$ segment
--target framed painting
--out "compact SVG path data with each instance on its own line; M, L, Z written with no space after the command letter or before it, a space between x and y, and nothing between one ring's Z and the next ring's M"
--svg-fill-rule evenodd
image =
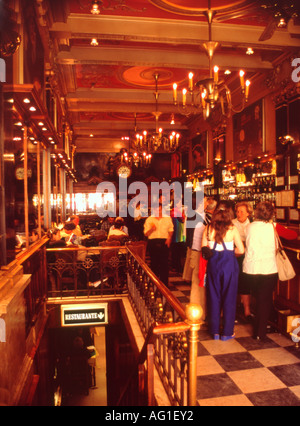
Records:
M234 115L233 120L234 154L234 160L235 162L247 160L249 158L254 158L262 155L265 149L264 132L264 113L263 100L259 100L259 101L249 106L242 112Z
M191 173L195 173L207 168L208 162L208 132L206 131L200 134L192 140L192 160L193 158L191 169Z

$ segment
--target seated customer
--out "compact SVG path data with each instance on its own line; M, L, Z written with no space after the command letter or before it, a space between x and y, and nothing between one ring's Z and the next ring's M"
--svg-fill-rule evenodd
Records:
M70 217L70 222L75 224L76 228L75 229L74 234L80 237L82 237L82 231L79 224L80 223L80 219L79 216L75 215L74 215Z
M116 217L115 224L109 229L108 238L109 239L111 239L112 236L128 237L128 230L126 226L125 227L123 218L119 217L117 219Z
M112 213L108 213L108 217L107 215L103 220L101 224L101 230L105 232L107 236L110 229L113 225L115 221L115 219L112 215L114 214Z
M66 243L61 237L61 233L60 229L56 228L52 228L54 229L49 230L47 234L49 241L47 244L47 248L59 248L66 247Z
M81 245L81 238L76 235L74 231L76 230L76 225L72 222L66 222L62 231L61 232L61 236L65 241L68 246L71 245Z

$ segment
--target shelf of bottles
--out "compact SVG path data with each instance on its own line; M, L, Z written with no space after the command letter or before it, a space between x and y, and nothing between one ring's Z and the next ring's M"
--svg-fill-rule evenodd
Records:
M266 155L265 157L256 159L255 163L247 161L225 165L222 170L222 179L223 187L219 188L220 200L229 200L237 202L244 201L250 202L254 209L260 201L269 201L276 204L276 183L277 165L276 160L274 157Z
M206 169L199 172L196 172L187 176L187 185L188 187L192 187L194 191L198 191L203 190L206 196L215 196L218 194L218 190L215 186L215 181L213 169Z
M234 201L232 202L247 201L252 203L254 209L260 201L269 201L275 204L278 190L277 171L277 164L275 156L267 155L257 158L253 161L245 161L236 163L232 162L219 164L213 169L209 169L200 171L187 176L188 185L192 187L195 191L203 189L206 196L213 196L217 198L221 201ZM300 156L299 158L299 167L300 165Z

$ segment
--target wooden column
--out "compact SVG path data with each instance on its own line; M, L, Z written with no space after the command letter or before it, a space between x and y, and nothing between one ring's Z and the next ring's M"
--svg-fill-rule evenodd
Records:
M25 218L24 219L25 226L26 246L27 250L29 247L29 210L28 189L28 129L27 125L24 125L23 138L24 161L24 214Z

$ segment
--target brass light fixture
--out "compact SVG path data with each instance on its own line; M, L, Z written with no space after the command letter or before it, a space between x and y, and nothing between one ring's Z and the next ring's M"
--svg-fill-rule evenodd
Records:
M248 100L249 93L250 81L245 79L245 72L241 69L239 73L241 89L241 105L240 109L235 109L232 103L232 98L230 90L224 81L219 79L219 72L220 70L218 66L212 66L213 56L220 43L212 40L212 23L216 12L211 9L211 1L208 0L208 9L205 13L208 22L209 36L209 40L203 46L207 54L209 61L209 77L194 84L194 74L189 72L189 82L188 89L183 89L182 94L182 101L178 103L178 95L177 90L179 86L175 83L173 86L173 100L175 105L177 105L181 113L187 115L198 114L202 113L205 120L209 118L213 110L219 107L223 116L230 117L233 112L241 112L245 107Z
M92 0L91 10L90 10L93 15L99 15L101 13L100 6L102 6L103 2L100 0L94 0L93 2Z
M174 131L169 134L164 133L163 129L159 125L159 118L161 114L158 110L158 101L159 97L158 86L159 75L157 72L153 75L155 83L155 91L154 93L156 109L152 114L154 115L155 119L155 132L144 130L141 134L137 133L133 142L134 148L140 151L155 152L159 151L169 153L175 152L179 145L180 134Z

